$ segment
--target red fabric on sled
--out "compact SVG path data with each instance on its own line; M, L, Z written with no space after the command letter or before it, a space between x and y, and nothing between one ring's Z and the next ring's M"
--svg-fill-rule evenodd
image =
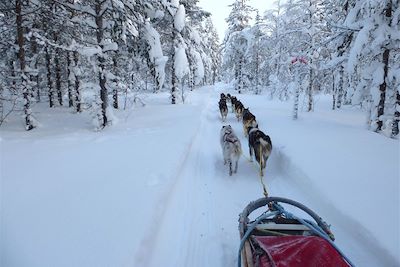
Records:
M313 267L311 266L320 267L348 267L349 265L342 257L336 249L328 242L322 238L315 236L255 236L254 238L256 239L261 248L269 254L272 260L275 265L273 265L269 262L268 257L261 260L261 267L268 267L272 266L281 267L287 266L294 267Z

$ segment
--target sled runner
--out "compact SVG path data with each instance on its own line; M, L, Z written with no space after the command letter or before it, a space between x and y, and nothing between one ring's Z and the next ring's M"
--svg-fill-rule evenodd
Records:
M333 243L334 237L327 224L315 213L305 206L295 201L289 199L277 197L264 197L248 204L239 217L239 230L241 239L238 257L238 266L251 267L281 267L286 266L293 267L316 266L327 266L343 267L354 266ZM299 211L307 217L307 219L300 218L287 211L287 209ZM262 214L256 217L252 213L259 208ZM250 217L254 218L251 222Z

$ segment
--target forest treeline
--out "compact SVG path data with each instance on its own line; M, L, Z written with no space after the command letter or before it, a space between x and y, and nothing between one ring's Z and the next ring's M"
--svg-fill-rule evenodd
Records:
M294 102L293 118L297 117L299 95L307 99L305 106L306 111L314 111L314 96L319 93L332 94L332 109L339 109L346 105L360 106L365 112L369 129L393 137L399 135L400 101L400 5L397 0L276 0L272 9L258 11L251 7L246 0L232 0L229 15L226 19L228 26L224 40L220 43L209 13L201 8L196 0L4 0L0 4L0 77L0 126L12 112L22 112L26 131L33 129L37 126L32 104L47 103L49 109L66 106L78 113L87 110L93 114L96 128L100 129L112 123L112 109L124 108L126 101L134 99L138 92L150 92L169 91L171 105L183 101L185 88L191 90L200 85L214 84L218 80L231 83L238 93L262 94L285 101L289 100Z
M339 109L344 105L357 105L365 110L369 129L379 132L383 131L385 135L395 137L399 134L400 99L400 1L394 0L276 0L273 9L267 11L261 15L243 0L235 0L231 6L231 12L227 20L229 27L223 43L222 80L233 81L237 92L250 91L257 94L262 92L268 94L271 98L276 97L283 100L292 99L296 108L300 94L306 97L305 109L311 112L314 108L313 96L317 93L332 94L332 109ZM254 23L250 24L254 12L256 12ZM294 107L294 118L297 111Z
M199 7L196 0L80 0L5 0L0 2L0 49L2 56L0 60L0 123L4 122L11 112L23 112L26 131L34 129L37 124L32 109L32 103L47 102L50 109L59 106L67 106L79 113L88 108L95 118L96 128L100 129L112 123L112 110L119 108L121 104L120 97L131 98L139 91L157 92L163 89L171 90L171 103L174 104L182 98L182 85L192 89L199 84L210 84L215 82L220 63L219 44L218 36L210 18L210 14Z

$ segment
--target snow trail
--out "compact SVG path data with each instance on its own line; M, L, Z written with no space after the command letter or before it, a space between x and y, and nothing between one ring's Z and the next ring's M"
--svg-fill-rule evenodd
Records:
M215 176L209 173L206 173L209 166L207 162L207 156L202 149L208 139L204 139L205 132L208 131L207 119L212 103L208 101L208 92L206 98L201 100L199 104L205 106L201 116L196 134L193 138L178 169L173 178L173 182L170 187L160 199L160 204L152 222L154 224L147 236L141 243L140 250L137 254L137 260L143 266L159 266L168 262L168 265L175 266L204 266L197 256L206 254L206 250L202 244L203 240L208 238L207 234L211 231L209 226L212 220L212 213L208 212L210 204L208 202L207 195L209 191L207 182L204 178ZM155 258L145 256L145 251L153 249L162 254Z
M190 266L233 266L237 264L237 251L239 243L238 224L238 215L249 202L263 196L262 189L258 174L258 164L249 161L247 140L244 136L242 123L237 121L233 113L229 112L227 120L224 124L219 116L218 103L220 91L214 90L210 87L199 92L195 92L190 96L198 102L203 108L197 132L194 138L177 175L176 182L173 187L167 194L172 194L163 199L162 213L157 221L158 235L153 242L157 256L149 260L145 266L158 266L162 265L179 267ZM306 205L318 213L329 223L334 223L332 228L337 238L336 244L356 263L365 266L378 266L383 263L387 266L391 266L395 261L370 238L367 231L358 223L336 208L334 204L330 202L314 187L298 165L294 164L284 151L284 145L273 141L275 137L271 136L274 147L273 152L268 162L264 179L271 196L279 196L293 199ZM221 127L226 124L231 124L241 141L243 154L239 162L238 173L229 176L227 167L223 163L219 141L219 134ZM266 124L260 115L261 129L265 129ZM258 110L260 106L255 105L253 109ZM246 103L246 96L240 95ZM288 116L282 112L281 116Z
M226 123L222 123L218 108L220 92L235 94L227 85L220 84L215 86L203 87L187 94L186 103L182 105L169 105L167 92L149 96L146 108L138 108L131 112L120 111L125 121L96 133L89 131L83 121L78 132L74 115L54 113L51 118L44 117L44 126L31 133L17 131L12 125L1 132L2 160L2 193L0 266L118 266L171 267L202 266L223 267L236 265L239 242L238 215L248 203L263 196L257 163L248 161L249 156L247 140L244 136L242 124L230 110ZM290 198L306 205L330 224L336 237L335 242L357 266L400 266L393 253L398 247L397 229L389 228L398 225L398 195L396 142L367 131L363 128L363 117L353 109L330 113L327 107L323 116L313 113L301 114L298 121L291 120L289 104L267 100L265 95L236 95L257 118L261 130L270 135L273 145L273 152L267 164L264 180L270 195ZM231 124L241 142L243 154L239 161L238 172L229 177L228 167L224 166L219 140L221 126ZM66 131L59 127L59 121L66 122ZM20 162L27 165L22 169Z

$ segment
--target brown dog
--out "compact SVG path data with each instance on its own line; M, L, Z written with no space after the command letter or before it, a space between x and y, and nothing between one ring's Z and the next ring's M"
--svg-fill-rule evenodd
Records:
M235 107L235 113L238 121L240 121L242 119L242 115L244 108L243 104L238 100L237 102L236 100Z
M256 122L256 118L249 110L249 108L245 108L243 111L242 116L243 128L245 137L248 137L248 132L250 127L258 127L257 120Z

